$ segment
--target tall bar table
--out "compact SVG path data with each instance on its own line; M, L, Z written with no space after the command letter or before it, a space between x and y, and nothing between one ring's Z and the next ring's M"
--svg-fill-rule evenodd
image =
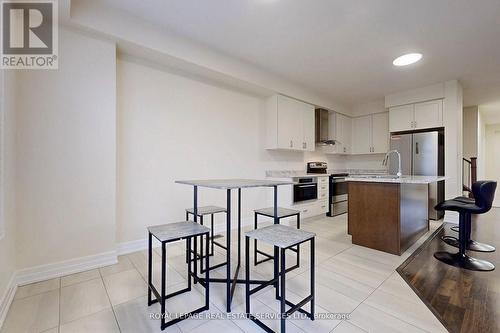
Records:
M278 186L291 185L295 182L287 181L264 180L250 179L218 179L214 180L179 180L174 182L193 186L193 193L194 221L197 222L198 198L198 187L226 190L227 209L226 220L226 245L227 249L226 258L226 279L216 278L209 278L210 283L226 283L226 306L227 312L231 312L231 303L237 283L245 284L245 279L238 279L238 276L241 263L241 188L248 188L266 187L273 188L274 200L274 224L279 224L277 209L278 206L277 201ZM233 277L231 277L231 191L238 189L238 250L236 271ZM274 262L274 274L275 278L278 276L279 270L278 262ZM261 284L268 281L252 280L249 283L256 284ZM277 258L276 252L279 251L276 246L274 250ZM278 288L275 289L278 297Z

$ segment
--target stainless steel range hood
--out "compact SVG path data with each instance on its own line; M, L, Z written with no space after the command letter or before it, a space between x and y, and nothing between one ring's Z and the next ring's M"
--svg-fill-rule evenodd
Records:
M316 144L326 146L332 146L339 142L337 140L331 139L331 136L329 134L329 111L325 109L319 108L315 110L315 138Z

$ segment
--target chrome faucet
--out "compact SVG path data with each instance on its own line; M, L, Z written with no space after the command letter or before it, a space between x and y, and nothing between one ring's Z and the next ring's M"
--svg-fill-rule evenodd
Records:
M401 157L400 153L396 150L391 150L387 152L383 160L382 165L386 167L389 156L393 153L396 153L398 157L398 169L397 176L400 177L402 176L401 163Z

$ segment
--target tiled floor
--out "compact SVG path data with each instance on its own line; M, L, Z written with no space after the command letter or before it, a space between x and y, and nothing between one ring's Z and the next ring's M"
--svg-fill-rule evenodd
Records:
M425 236L400 257L352 245L347 232L346 215L333 218L325 218L302 222L303 229L317 232L316 251L316 312L348 314L350 319L318 319L314 321L296 318L288 321L287 332L332 332L336 333L357 332L447 332L444 328L394 270L425 240ZM94 270L20 287L0 333L35 332L160 332L159 321L150 318L150 314L159 311L158 304L147 308L146 293L147 252L143 251L119 257L119 264ZM168 328L165 332L261 332L262 330L248 320L237 318L225 319L225 285L212 283L210 293L210 320L206 317L190 319ZM302 248L301 267L289 274L287 281L287 296L292 301L298 301L309 293L309 250L306 244ZM180 242L168 246L168 276L169 292L185 287L186 268L183 246ZM197 285L192 292L170 299L167 303L167 311L178 313L195 309L203 304L203 290ZM267 288L252 297L252 312L276 313L279 307L273 296L273 289ZM269 278L272 274L272 263L268 262L251 269L252 278ZM244 312L244 286L238 286L233 302L233 315ZM225 261L224 252L218 251L211 259L213 263ZM154 263L155 267L154 274L159 275L159 256L155 254ZM210 273L214 276L224 277L224 267ZM278 321L266 320L269 326L278 328ZM294 264L294 255L290 254L288 263ZM431 232L437 227L438 223L431 223Z

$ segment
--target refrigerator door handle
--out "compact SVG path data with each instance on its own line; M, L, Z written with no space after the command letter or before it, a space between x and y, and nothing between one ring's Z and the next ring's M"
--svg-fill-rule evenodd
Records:
M419 154L419 146L417 141L415 144L415 154Z

